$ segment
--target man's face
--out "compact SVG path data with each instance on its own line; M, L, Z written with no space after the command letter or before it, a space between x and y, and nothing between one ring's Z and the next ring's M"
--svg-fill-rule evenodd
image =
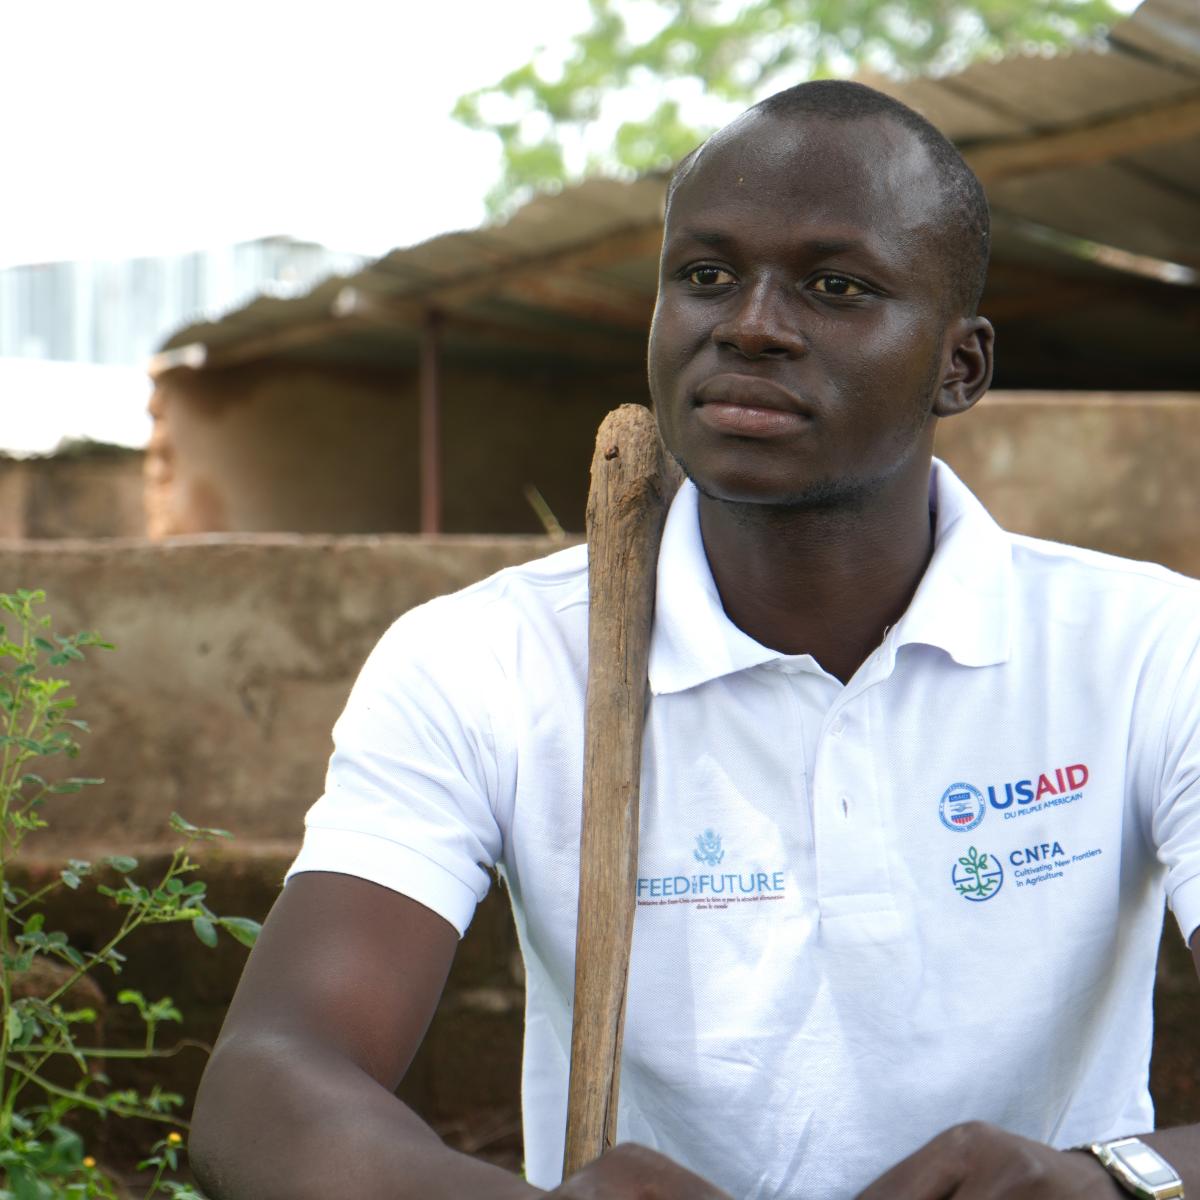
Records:
M752 113L712 140L678 186L667 218L657 306L650 336L649 382L664 440L703 493L718 499L770 504L828 504L867 494L932 446L931 410L943 369L947 294L952 290L937 233L940 199L925 150L905 128L887 119L785 123Z

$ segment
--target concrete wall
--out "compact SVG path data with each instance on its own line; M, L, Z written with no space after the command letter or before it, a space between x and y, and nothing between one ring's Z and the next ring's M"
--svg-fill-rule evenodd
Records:
M0 539L143 536L146 528L144 507L143 452L112 447L101 447L49 457L0 458Z
M1186 574L1200 576L1200 393L1076 393L996 392L965 415L940 422L936 449L977 493L1000 523L1012 530L1129 557L1160 562Z
M154 537L208 531L369 533L415 531L418 527L417 401L415 372L376 372L276 365L200 372L174 371L160 380L150 407L156 420L147 463L148 531ZM454 533L535 533L543 529L523 493L526 483L536 485L566 528L582 529L592 442L601 417L618 403L646 399L643 375L626 371L565 372L542 368L476 370L451 364L444 372L444 531Z
M148 541L0 543L0 590L41 587L47 592L57 630L96 629L117 645L116 653L95 652L87 666L74 671L80 711L92 724L83 773L106 778L105 801L64 805L55 826L60 843L95 847L160 843L161 823L173 808L197 823L235 829L244 840L295 843L304 811L320 790L332 727L362 660L395 615L434 595L460 588L486 574L553 548L546 539L424 539L403 536L350 538L284 537L182 538L159 544Z

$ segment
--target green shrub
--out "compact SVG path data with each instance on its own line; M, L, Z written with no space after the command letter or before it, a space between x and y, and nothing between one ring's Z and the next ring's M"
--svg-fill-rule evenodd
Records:
M57 1200L61 1198L117 1198L117 1181L92 1158L68 1118L81 1111L117 1118L143 1118L171 1128L137 1167L153 1174L143 1200L161 1194L187 1200L200 1197L193 1187L169 1178L179 1170L185 1123L177 1114L184 1097L154 1087L146 1092L113 1086L104 1069L109 1060L164 1058L175 1050L158 1046L159 1026L183 1020L169 996L151 1002L135 990L119 990L116 1002L136 1008L146 1030L142 1045L124 1050L85 1044L81 1031L97 1023L97 1007L88 1000L103 995L91 980L91 972L121 973L126 940L141 926L188 921L202 944L215 947L220 929L249 947L260 928L252 919L217 916L206 904L206 888L190 855L196 845L230 836L225 831L196 827L174 813L169 821L180 842L160 878L147 884L136 879L137 859L117 854L97 864L71 858L52 880L31 890L15 886L12 869L26 841L48 826L43 811L48 800L104 781L81 777L44 777L32 769L44 760L78 755L77 735L88 727L74 716L68 681L48 673L84 658L85 649L113 649L93 633L55 635L41 609L44 593L21 590L0 598L0 971L0 1200ZM83 953L63 933L46 929L43 902L60 887L78 891L88 886L109 899L114 909L114 930L99 950ZM93 871L117 874L113 885L96 882Z

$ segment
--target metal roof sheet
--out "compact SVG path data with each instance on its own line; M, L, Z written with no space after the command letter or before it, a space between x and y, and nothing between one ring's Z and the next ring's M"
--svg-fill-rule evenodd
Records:
M1096 259L1137 269L1136 254L1200 268L1200 5L1194 0L1147 0L1102 43L1053 56L1023 55L975 63L956 74L899 81L859 76L928 115L979 166L996 218L995 260L1010 256L1080 279L1105 273L1100 266L1070 259L1071 238L1029 237L1030 231L1057 231L1129 252ZM151 370L279 354L344 359L357 353L386 360L385 344L410 357L424 308L437 304L461 322L456 338L502 345L509 326L535 348L539 336L547 346L641 355L640 344L628 336L648 317L656 276L655 229L660 222L665 180L660 174L631 181L596 179L531 200L504 223L438 237L417 246L393 251L353 276L328 280L299 298L261 297L215 321L192 324L169 337ZM1044 144L1046 161L1019 160Z

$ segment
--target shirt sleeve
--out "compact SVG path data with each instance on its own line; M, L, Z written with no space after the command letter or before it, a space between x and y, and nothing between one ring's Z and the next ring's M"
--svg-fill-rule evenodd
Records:
M503 839L493 804L500 781L492 726L498 668L493 657L472 651L471 618L454 599L442 599L405 614L386 633L367 659L333 732L334 745L323 794L306 815L303 846L286 877L310 870L356 875L410 897L443 917L463 934L490 885L490 871L500 856Z
M1184 665L1167 712L1158 803L1152 815L1151 830L1159 858L1166 869L1166 886L1168 901L1186 941L1200 925L1200 646L1193 645Z

